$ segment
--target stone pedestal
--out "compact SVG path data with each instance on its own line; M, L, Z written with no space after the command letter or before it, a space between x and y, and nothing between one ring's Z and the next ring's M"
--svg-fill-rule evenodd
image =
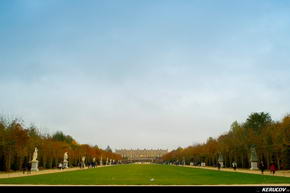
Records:
M225 167L224 166L224 163L223 162L219 162L221 168Z
M66 168L64 169L68 168L68 162L69 161L65 160L63 162L63 168Z
M32 162L31 160L31 171L39 171L38 166L38 161L37 160L33 160Z
M257 162L251 162L251 168L249 169L253 170L257 170L258 169L257 164Z

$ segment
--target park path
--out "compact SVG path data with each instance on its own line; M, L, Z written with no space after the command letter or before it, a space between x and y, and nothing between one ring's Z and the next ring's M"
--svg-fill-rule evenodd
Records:
M239 172L244 173L258 174L262 175L260 170L241 169L236 169L236 171L235 171L231 168L221 168L220 171ZM290 177L290 170L279 170L275 172L274 176L277 176ZM191 166L186 165L181 167L184 167L199 168L203 169L218 170L217 167L211 167L207 166L203 167L199 166L192 166ZM272 175L270 176L274 175L268 170L265 170L263 175Z
M8 178L21 177L37 175L53 173L65 172L70 171L83 170L90 169L88 168L83 168L75 167L73 168L61 169L49 169L37 171L32 171L29 173L25 173L24 175L22 171L14 172L0 172L0 179L3 178ZM99 166L96 168L103 167L108 167L104 165L103 166Z

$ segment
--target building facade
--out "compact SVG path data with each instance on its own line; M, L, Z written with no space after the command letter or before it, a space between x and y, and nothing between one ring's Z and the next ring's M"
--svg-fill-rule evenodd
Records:
M115 151L115 153L120 154L124 160L133 161L154 161L154 160L159 158L163 156L164 154L168 153L168 150L156 149L119 149Z

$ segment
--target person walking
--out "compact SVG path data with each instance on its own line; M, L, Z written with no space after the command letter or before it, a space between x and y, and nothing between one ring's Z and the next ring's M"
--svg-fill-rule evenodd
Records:
M27 170L27 165L25 161L24 161L22 165L22 166L23 173L24 175Z
M259 165L259 169L261 170L261 174L263 174L265 167L264 163L263 162L262 160Z
M277 169L274 163L271 163L270 168L269 168L271 173L274 175L276 170L277 170Z
M221 165L218 161L217 166L219 171L221 167Z
M26 162L27 174L31 174L31 162Z
M237 168L237 163L234 161L232 164L232 166L234 170L235 172Z
M61 171L62 169L62 163L59 163L58 167Z

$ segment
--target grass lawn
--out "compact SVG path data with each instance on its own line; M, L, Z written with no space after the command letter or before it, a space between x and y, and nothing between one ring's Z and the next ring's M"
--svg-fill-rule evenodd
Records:
M6 179L0 179L0 184L39 184L44 185L48 184L53 185L128 185L206 185L229 184L290 184L290 178L286 177L271 176L233 172L220 171L201 169L167 165L145 164L143 165L131 164L129 165L120 165L109 167L105 167L85 170L81 170L57 173L46 174L31 176Z

